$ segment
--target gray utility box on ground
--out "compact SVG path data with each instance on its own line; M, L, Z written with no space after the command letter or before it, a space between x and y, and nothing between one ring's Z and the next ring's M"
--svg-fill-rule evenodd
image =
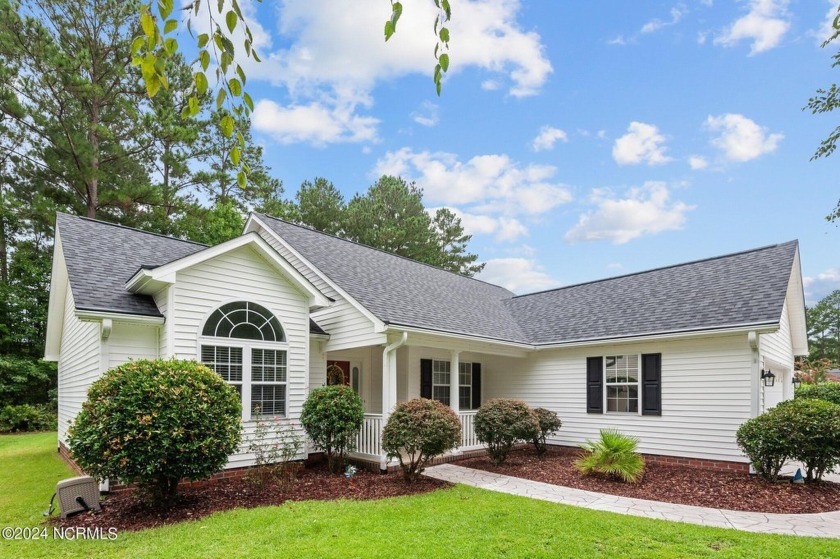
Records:
M61 511L61 517L64 518L70 514L87 510L100 511L101 509L99 499L99 484L94 478L87 476L82 476L59 481L56 487L56 493Z

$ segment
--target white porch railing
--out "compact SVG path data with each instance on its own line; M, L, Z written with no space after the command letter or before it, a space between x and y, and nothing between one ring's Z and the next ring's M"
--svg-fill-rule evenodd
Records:
M381 414L365 414L362 427L357 435L356 442L356 453L379 457L382 453L381 448L381 431L383 426Z
M370 457L380 457L382 453L381 444L381 432L383 425L382 415L365 413L362 427L356 437L356 447L354 454ZM462 430L461 444L457 450L471 450L483 448L475 433L474 424L475 410L458 412Z
M469 450L482 447L476 436L474 426L474 419L476 412L475 410L471 411L463 411L459 412L459 418L461 423L462 433L462 438L460 450Z

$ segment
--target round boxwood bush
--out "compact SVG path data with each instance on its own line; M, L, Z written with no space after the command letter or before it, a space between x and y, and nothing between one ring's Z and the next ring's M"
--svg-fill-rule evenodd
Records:
M346 453L354 449L356 436L361 428L364 417L364 411L361 399L348 385L331 385L317 388L312 391L304 403L301 416L301 423L312 441L327 454L329 467L332 472L339 472L343 466Z
M437 401L422 398L418 398L399 404L391 415L383 431L382 446L389 458L397 458L407 481L412 482L418 478L426 466L433 458L459 446L461 439L461 427L459 418L451 408Z
M830 382L825 382L814 384L804 384L796 390L795 396L796 398L825 400L835 404L840 405L840 383Z
M748 457L753 467L758 475L770 481L776 481L780 471L784 465L791 457L791 443L796 429L792 419L793 414L784 409L777 406L769 411L747 421L741 425L736 433L736 442Z
M503 463L510 451L517 442L533 440L539 431L539 422L536 416L525 402L519 400L498 398L489 400L477 411L474 420L475 432L478 439L487 446L487 451L494 463L498 465Z
M840 464L840 406L824 400L807 398L790 400L781 403L767 413L783 414L795 429L789 441L790 458L803 462L806 469L806 480L820 480L824 473L829 473Z
M546 441L547 437L556 433L561 428L562 423L556 412L543 408L536 408L532 410L538 421L539 428L536 434L532 440L532 442L538 455L544 454L547 450Z
M115 478L125 482L136 482L156 506L166 504L175 497L179 480L201 480L222 469L227 462L228 456L236 450L240 439L241 404L239 394L212 370L195 361L173 360L141 360L122 365L107 372L89 388L88 397L70 430L68 440L74 460L89 474L98 478Z

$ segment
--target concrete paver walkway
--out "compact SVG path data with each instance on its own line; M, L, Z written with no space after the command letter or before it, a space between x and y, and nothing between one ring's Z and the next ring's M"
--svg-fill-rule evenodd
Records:
M777 514L734 511L661 502L599 493L518 478L450 464L442 464L425 469L425 475L438 479L485 489L542 500L593 509L637 516L716 527L731 528L753 532L840 538L840 511L817 514Z

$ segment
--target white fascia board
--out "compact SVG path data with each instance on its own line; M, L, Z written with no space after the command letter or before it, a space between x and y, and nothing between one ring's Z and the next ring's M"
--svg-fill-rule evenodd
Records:
M58 361L59 356L64 323L66 296L69 289L69 280L60 237L60 232L57 226L55 234L49 298L44 361Z
M504 355L514 357L525 357L529 351L535 350L533 345L514 342L508 342L477 336L433 330L395 324L390 324L386 334L395 334L410 333L419 337L409 338L409 345L424 345L424 342L433 344L444 349L460 349L464 351L473 351L479 353L487 353ZM440 342L427 338L443 338Z
M644 334L632 336L586 340L580 340L558 343L538 344L534 349L538 351L562 348L615 344L636 343L655 341L704 337L735 334L747 334L752 331L762 334L767 334L777 332L781 326L777 323L762 323L758 324L751 324L727 326L715 328L659 333Z
M792 349L795 357L809 354L803 280L801 272L801 265L798 245L797 245L786 295L790 324Z
M153 269L144 269L139 271L126 283L126 287L130 292L137 293L151 294L167 284L174 284L178 271L194 266L233 250L246 246L251 246L256 249L288 279L300 290L309 297L309 307L321 307L328 306L331 302L316 287L291 265L279 256L275 250L263 239L257 233L248 233L220 244L197 252Z
M251 214L246 224L246 233L250 232L256 233L257 228L265 231L288 250L319 277L362 314L374 324L374 333L382 333L386 331L387 327L384 323L365 307L346 292L315 266L304 257L271 228L266 225L259 217Z
M165 320L164 317L158 317L96 310L76 309L75 314L78 319L84 321L89 321L100 322L104 320L111 320L115 322L136 324L140 325L157 326L163 325Z

